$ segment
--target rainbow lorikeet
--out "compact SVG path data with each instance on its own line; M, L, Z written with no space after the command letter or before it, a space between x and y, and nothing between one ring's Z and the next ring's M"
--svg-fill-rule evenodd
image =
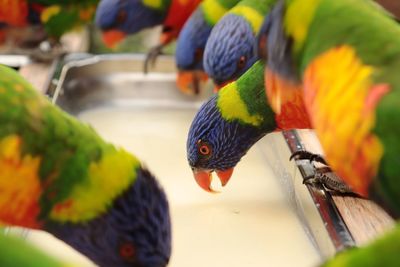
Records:
M0 266L5 267L73 267L74 265L65 263L58 260L48 255L44 252L40 250L32 245L16 237L9 235L5 235L4 233L0 233Z
M263 136L276 130L298 128L311 128L306 111L300 94L293 94L291 100L283 105L283 112L278 115L271 109L265 98L264 77L264 64L258 61L237 80L225 86L202 106L194 118L189 131L187 142L187 156L189 164L193 171L196 180L200 187L207 191L214 191L211 187L212 174L214 170L224 186L228 182L236 165L249 149L253 145Z
M135 156L102 140L91 127L78 121L54 106L13 70L4 66L0 66L0 189L0 222L5 225L12 225L47 231L68 244L100 266L166 266L171 252L171 230L168 204L165 194L153 176L141 164Z
M41 12L42 6L36 3L30 2L27 0L0 0L0 22L5 24L9 26L18 27L23 27L28 25L33 24L39 23L38 16Z
M178 76L177 85L180 90L185 93L195 94L199 93L200 87L200 83L207 81L208 77L203 68L203 54L206 43L213 27L224 14L236 4L240 1L238 0L204 0L193 13L185 24L178 38L175 55L176 63L178 70Z
M30 26L35 25L40 25L40 14L44 7L38 3L28 2L28 0L0 0L0 43L5 42L9 36L9 28L18 28ZM36 35L35 37L41 41L45 38L45 33L40 36Z
M101 0L96 12L96 24L103 32L103 39L106 45L110 47L114 47L119 42L124 39L126 35L137 33L141 30L158 25L162 25L163 27L159 45L151 49L145 62L145 72L147 72L149 62L154 62L155 58L161 53L161 49L177 37L185 22L201 1L202 0L162 0L158 1L152 0Z
M395 267L399 265L398 256L400 253L400 226L398 223L394 228L370 243L361 247L355 247L341 252L331 259L320 266L322 267L378 267L380 266Z
M267 95L274 110L278 112L287 95L296 91L301 92L312 124L322 145L326 161L330 166L354 191L362 196L373 199L393 215L398 216L400 212L400 184L398 180L400 176L400 78L398 71L400 64L400 27L393 18L375 3L371 1L349 0L289 0L278 2L271 14L266 18L262 41L268 64L266 71L266 83ZM310 157L309 153L298 154L299 159Z
M43 24L46 31L49 36L57 40L65 33L85 25L92 23L99 0L84 0L80 1L74 0L27 0L44 6L45 6L40 15L41 23Z
M203 64L206 72L216 85L216 91L225 84L236 79L252 66L257 59L257 55L255 47L256 43L256 36L262 24L264 16L268 13L270 9L276 0L242 0L226 14L221 19L213 29L210 35L205 48Z

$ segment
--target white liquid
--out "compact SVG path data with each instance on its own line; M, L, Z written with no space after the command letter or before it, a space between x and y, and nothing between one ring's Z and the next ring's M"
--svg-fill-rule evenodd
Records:
M82 113L80 119L90 123L106 140L122 146L140 158L162 184L169 198L173 227L173 253L169 266L178 267L236 267L286 266L307 267L315 266L321 260L305 233L299 221L286 200L272 171L261 156L261 152L257 146L252 148L235 169L232 178L221 194L210 194L199 188L194 179L186 159L186 142L188 130L195 111L158 109L149 110L125 109L102 109ZM75 259L68 255L68 261Z

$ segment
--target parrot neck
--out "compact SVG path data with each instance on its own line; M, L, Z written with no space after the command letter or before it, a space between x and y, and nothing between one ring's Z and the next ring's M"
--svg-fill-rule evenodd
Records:
M169 234L170 224L170 218L168 204L166 196L155 178L150 172L143 168L137 168L132 176L137 177L135 181L129 184L128 188L112 201L105 211L96 217L86 222L67 222L49 221L45 224L44 229L65 242L100 266L111 266L102 264L102 259L107 258L98 251L100 246L108 243L110 247L120 241L121 233L128 235L140 229L144 229L137 236L138 240L150 240L148 235L157 236L158 240L158 244L170 244L170 238ZM154 223L161 230L165 231L165 235L154 235ZM165 250L169 253L170 247ZM117 182L119 177L114 177Z
M243 17L251 26L254 33L256 35L261 27L265 15L269 12L276 0L243 0L233 8L229 12L229 14L234 14Z
M272 132L276 129L275 115L267 102L264 86L264 64L258 61L244 74L236 81L229 84L218 92L217 101L217 105L220 111L222 117L226 120L237 120L244 124L259 128L266 132Z
M171 1L177 1L175 0L143 0L143 5L149 8L161 11L166 12L171 5Z
M287 36L290 36L293 40L293 49L295 53L299 53L304 44L307 37L310 26L314 18L315 13L318 7L321 0L286 0L284 9L285 8L281 23L283 23L285 32Z
M88 221L96 217L105 212L108 206L125 191L137 179L135 170L141 169L139 160L129 153L122 149L117 149L112 146L106 146L102 152L102 157L98 161L89 163L87 175L84 180L79 183L75 184L68 197L61 200L53 204L48 214L48 219L60 222L68 222L79 223Z
M205 0L201 3L201 7L203 11L205 21L211 26L213 26L220 20L222 16L232 8L239 0Z

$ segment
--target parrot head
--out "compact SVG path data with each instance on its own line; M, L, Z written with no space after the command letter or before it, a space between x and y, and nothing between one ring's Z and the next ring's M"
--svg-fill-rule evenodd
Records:
M194 118L189 130L187 142L187 158L196 180L200 187L207 191L211 192L215 191L212 187L212 172L215 171L220 180L222 186L226 185L230 178L234 168L240 160L255 143L266 134L275 130L277 126L275 115L266 101L264 85L264 64L257 62L237 80L227 85L215 94L207 102L203 104Z
M184 26L178 38L175 57L178 70L178 78L177 83L180 90L185 93L198 94L202 83L206 82L208 78L207 74L203 70L203 54L206 43L211 31L212 27L205 21L202 9L198 8L191 16Z
M215 172L220 180L222 186L225 186L231 177L234 168L240 160L255 143L267 133L264 130L253 126L244 124L236 120L227 120L223 118L217 104L218 94L215 94L211 99L204 103L194 118L189 131L187 142L187 158L194 175L196 181L200 187L209 192L216 192L211 186L212 180L212 172Z
M273 110L279 114L281 111L281 105L286 102L294 92L292 90L301 90L299 75L296 70L293 53L294 38L285 31L283 18L284 14L284 1L279 1L270 13L265 19L257 38L258 50L258 56L267 63L267 67L265 70L265 85L267 98Z
M96 11L95 22L98 27L103 31L103 39L106 45L112 48L119 42L124 39L127 35L136 33L143 29L162 24L166 14L160 10L145 5L144 1L138 0L101 0Z
M243 17L233 14L226 14L216 25L211 32L205 48L203 62L205 71L213 80L216 85L216 89L220 89L226 84L240 77L246 70L250 68L257 59L255 44L256 40L251 26Z
M99 266L142 266L157 267L166 266L169 260L171 252L171 228L168 203L166 196L154 177L146 170L138 167L136 179L127 189L111 203L107 211L94 219L81 224L73 223L57 223L51 222L46 225L46 229L88 257Z

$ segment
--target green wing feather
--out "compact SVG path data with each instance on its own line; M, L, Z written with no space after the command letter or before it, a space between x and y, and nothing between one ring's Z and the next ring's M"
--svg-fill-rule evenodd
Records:
M392 230L370 244L363 247L357 248L353 248L346 251L340 253L332 259L325 263L320 267L376 267L380 266L391 267L395 267L399 265L400 245L400 225L397 225L395 229Z
M49 220L77 222L91 219L105 212L110 203L128 187L135 179L135 171L140 165L139 161L133 156L123 150L105 142L97 135L91 127L80 122L54 106L13 70L4 66L0 66L0 163L3 167L0 171L0 191L4 192L0 197L0 221L31 227L40 227L41 222ZM25 197L23 202L16 201L12 206L8 197L24 194L26 187L40 187L32 193L31 198L38 198L29 202ZM8 169L16 168L21 165L25 167L25 171L13 178L22 182L7 182ZM29 203L29 208L24 216L18 213L28 209L20 203ZM30 214L29 210L34 210L39 207L40 214ZM9 164L9 158L16 160L18 164ZM25 219L31 223L24 223ZM32 226L32 222L39 224ZM36 171L37 161L39 165Z
M46 254L42 251L18 238L0 233L0 266L5 267L73 267L73 264L66 264Z

